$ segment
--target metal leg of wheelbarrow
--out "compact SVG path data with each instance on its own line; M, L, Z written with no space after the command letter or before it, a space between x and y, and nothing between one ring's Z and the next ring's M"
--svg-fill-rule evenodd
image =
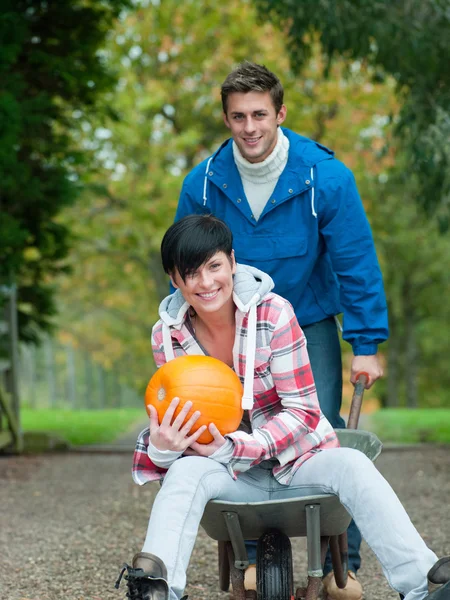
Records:
M348 547L347 534L346 532L338 536L330 536L330 547L333 570L337 587L342 589L346 587L348 575Z
M245 543L239 521L238 514L234 512L224 512L223 514L231 542L226 542L227 556L229 567L229 573L234 596L234 600L245 600L246 596L244 585L244 572L249 563L245 546Z
M328 537L321 537L320 530L320 505L309 505L305 507L306 515L307 549L308 563L308 581L306 589L302 588L298 589L296 594L297 598L304 598L304 600L317 600L322 588L322 582L323 572L322 568L328 545Z
M228 555L228 546L231 545L229 541L218 541L218 563L219 581L220 591L228 592L230 584L230 567Z

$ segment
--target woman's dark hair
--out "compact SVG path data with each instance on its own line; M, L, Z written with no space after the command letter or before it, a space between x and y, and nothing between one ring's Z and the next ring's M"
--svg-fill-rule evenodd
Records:
M225 222L212 215L188 215L175 223L166 231L161 244L161 255L164 271L172 276L176 269L183 280L189 275L193 273L202 265L218 252L224 252L231 260L232 248L232 234Z

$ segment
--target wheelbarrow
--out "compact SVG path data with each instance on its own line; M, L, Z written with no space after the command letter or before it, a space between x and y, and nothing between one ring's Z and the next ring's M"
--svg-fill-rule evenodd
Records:
M323 566L328 546L330 546L333 569L337 586L342 589L346 585L348 568L347 529L352 519L336 495L320 494L266 502L228 502L213 500L207 504L201 523L208 536L218 542L219 572L219 583L221 591L228 591L231 582L234 600L244 600L251 598L258 600L317 600L322 587ZM373 461L380 455L382 444L374 433L356 430L358 423L365 386L368 377L367 373L359 373L353 395L347 429L336 429L341 446L354 448L361 451ZM291 537L307 537L307 586L294 591ZM256 576L257 592L246 592L244 588L244 572L249 564L244 540L257 540Z

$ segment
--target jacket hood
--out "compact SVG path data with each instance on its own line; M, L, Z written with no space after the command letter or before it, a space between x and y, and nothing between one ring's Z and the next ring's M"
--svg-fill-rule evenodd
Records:
M284 135L289 139L290 147L295 154L296 160L301 160L305 166L312 167L323 161L334 157L334 151L315 141L295 133L288 129L282 128Z
M295 155L295 162L297 166L299 159L306 167L313 167L323 161L334 157L334 151L323 145L315 141L281 126L282 133L288 138L290 151ZM227 138L217 149L211 156L202 163L209 168L212 162L220 168L222 164L224 160L224 167L228 169L230 157L234 160L232 152L232 138Z
M334 157L334 152L326 147L310 139L300 135L288 129L280 128L289 141L289 150L287 163L285 169L295 172L298 170L299 164L309 172L309 176L311 183L311 211L314 217L317 218L314 202L315 187L314 186L314 170L316 165L324 160L328 160ZM229 177L233 177L230 171L230 164L234 165L234 159L232 147L232 138L228 138L205 162L199 164L199 168L205 167L203 179L203 206L207 206L208 200L208 175L212 174L212 169L217 172L227 172ZM236 167L235 177L239 177Z
M251 266L237 264L236 272L233 278L233 300L238 310L244 315L248 314L246 356L244 383L244 392L242 400L242 409L251 409L253 405L253 390L254 368L256 349L257 315L256 308L265 295L273 289L274 283L271 277L265 273ZM171 329L180 330L185 320L190 305L184 298L181 292L178 288L174 293L165 298L161 303L159 309L159 315L162 322L162 328L163 342L166 361L172 360L175 356L172 343Z

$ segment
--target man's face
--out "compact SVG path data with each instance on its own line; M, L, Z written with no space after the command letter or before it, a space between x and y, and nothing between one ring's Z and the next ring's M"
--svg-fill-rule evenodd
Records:
M227 111L224 115L225 125L230 129L233 140L237 145L243 157L251 163L261 162L267 158L276 146L277 140L277 128L286 118L286 108L284 104L277 115L269 92L249 92L247 93L233 93L228 96Z

